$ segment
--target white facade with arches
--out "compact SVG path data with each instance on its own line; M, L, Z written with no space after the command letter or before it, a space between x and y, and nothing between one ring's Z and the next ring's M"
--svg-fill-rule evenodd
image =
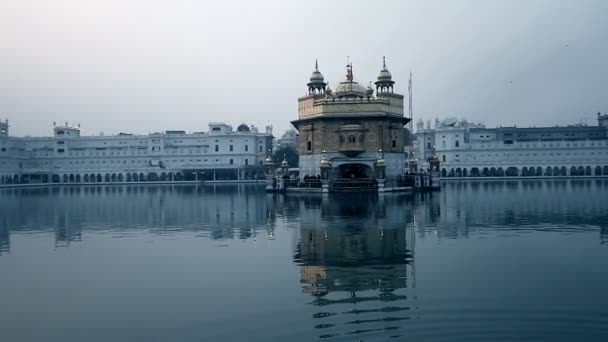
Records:
M248 180L261 178L263 174L261 165L272 146L272 126L268 124L263 134L253 127L242 124L234 131L230 125L223 123L210 123L208 132L187 133L183 131L169 131L145 135L121 134L110 136L81 136L79 127L66 125L54 127L53 136L47 137L13 137L8 135L8 122L5 128L7 134L0 135L0 184L47 183L89 183L112 182L169 181L198 180Z
M515 127L487 128L479 124L472 124L465 121L447 120L442 123L437 121L433 129L429 124L424 128L423 122L418 122L417 138L418 156L420 160L426 160L435 153L440 160L442 177L541 177L586 176L608 176L608 115L598 114L598 126L577 125L562 127L519 128Z

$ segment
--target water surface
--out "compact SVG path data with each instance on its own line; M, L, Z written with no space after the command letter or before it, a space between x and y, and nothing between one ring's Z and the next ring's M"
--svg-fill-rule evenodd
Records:
M548 180L544 181L448 182L442 192L431 194L269 195L254 186L197 187L193 186L101 186L6 189L0 191L0 339L4 341L362 341L406 340L421 341L488 340L608 340L608 180Z

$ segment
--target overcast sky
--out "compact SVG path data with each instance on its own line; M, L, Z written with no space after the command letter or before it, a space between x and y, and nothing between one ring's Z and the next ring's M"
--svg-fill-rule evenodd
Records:
M334 86L344 79L346 58L350 55L356 80L364 85L376 79L384 54L399 93L406 94L409 70L414 74L414 115L425 120L453 116L484 122L489 127L500 125L537 126L586 122L594 125L597 111L608 112L608 0L544 1L335 1L241 1L67 0L40 1L4 0L0 2L0 119L9 118L12 135L50 135L53 121L80 123L85 134L145 133L173 129L206 131L208 121L226 121L233 124L273 122L277 136L290 126L289 121L297 118L297 98L303 95L316 57L327 82Z

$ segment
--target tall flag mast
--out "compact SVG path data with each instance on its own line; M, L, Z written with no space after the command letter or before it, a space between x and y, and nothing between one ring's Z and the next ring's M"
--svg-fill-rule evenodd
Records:
M412 73L410 70L410 75L408 85L409 108L409 116L410 120L409 125L409 132L408 137L409 149L408 158L412 163L413 159L413 109L412 100L413 90L412 77Z

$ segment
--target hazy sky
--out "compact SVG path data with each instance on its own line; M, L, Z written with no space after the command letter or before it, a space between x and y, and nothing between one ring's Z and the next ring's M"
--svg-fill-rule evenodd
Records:
M356 81L365 84L376 79L384 54L398 91L406 94L409 70L414 73L414 117L428 119L456 116L484 122L489 126L505 125L532 126L587 122L595 125L596 111L608 112L608 0L540 1L529 0L513 1L251 1L200 1L56 0L49 1L0 0L0 119L9 118L12 135L50 135L53 121L81 123L84 134L145 133L171 129L206 130L208 121L227 121L234 124L273 122L277 136L290 126L289 121L297 118L297 97L304 95L315 57L330 86L344 80L346 56L351 56Z

